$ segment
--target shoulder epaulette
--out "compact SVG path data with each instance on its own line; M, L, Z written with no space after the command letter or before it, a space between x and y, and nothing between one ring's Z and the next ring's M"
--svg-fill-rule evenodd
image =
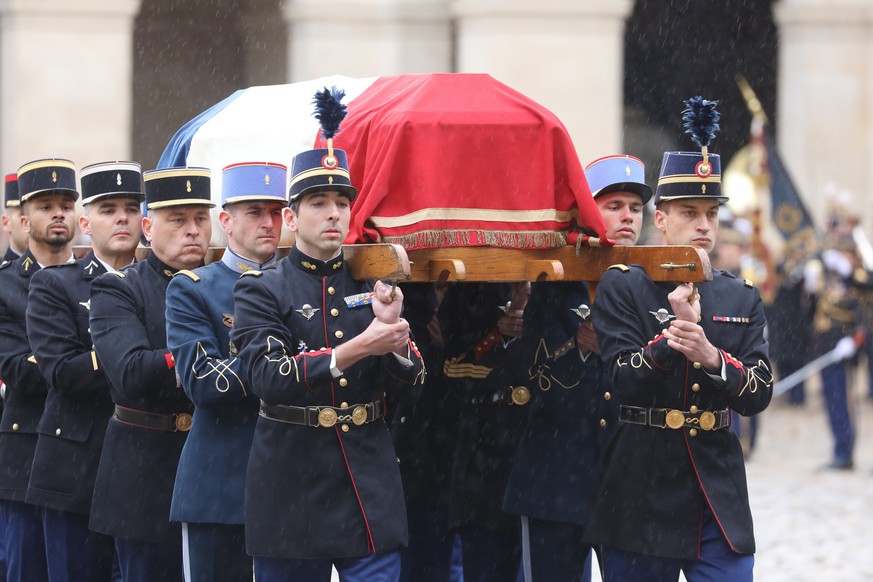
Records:
M246 271L241 274L240 277L248 276L252 276L259 277L263 274L262 271L258 270L249 270L251 271Z
M180 275L184 275L188 277L195 282L200 282L200 277L192 271L183 269L175 273L173 277Z
M121 278L125 278L126 276L125 274L119 271L109 271L107 272L115 275Z
M745 279L744 282L745 286L752 288L754 287L754 283L749 279Z
M607 268L607 270L617 269L623 272L628 272L630 269L627 265L623 264L614 264Z

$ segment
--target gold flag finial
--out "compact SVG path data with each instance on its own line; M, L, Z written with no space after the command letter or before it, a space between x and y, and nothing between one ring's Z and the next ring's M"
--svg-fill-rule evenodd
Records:
M768 123L768 117L764 111L762 104L746 79L742 74L737 74L735 80L743 96L747 106L750 112L755 118L759 119L764 123Z

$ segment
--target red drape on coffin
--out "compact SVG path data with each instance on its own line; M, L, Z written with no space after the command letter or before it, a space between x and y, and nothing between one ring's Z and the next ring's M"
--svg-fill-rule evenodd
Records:
M409 250L453 246L489 246L536 249L566 245L567 231L584 230L605 240L604 227L586 181L582 167L566 129L549 110L485 74L425 74L382 77L348 105L348 115L333 145L348 152L352 182L361 192L353 206L348 243L383 241L400 243ZM325 147L324 140L316 140L316 147Z

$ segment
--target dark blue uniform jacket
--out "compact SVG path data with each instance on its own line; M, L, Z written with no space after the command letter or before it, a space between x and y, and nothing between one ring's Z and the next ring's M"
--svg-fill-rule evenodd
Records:
M164 414L193 413L193 406L177 382L174 361L166 345L165 299L167 286L175 271L164 263L152 252L146 260L126 269L121 274L107 273L92 282L91 329L100 362L110 378L112 401L125 408ZM132 426L114 418L109 421L94 491L90 524L92 530L121 538L151 542L178 543L181 538L181 526L169 523L169 510L178 461L188 432L169 432Z
M6 384L6 398L0 426L0 499L24 502L37 440L37 426L42 415L48 390L48 386L41 374L27 338L26 325L26 312L31 276L41 268L28 250L17 260L0 266L0 376Z
M246 491L246 532L248 553L257 556L288 558L349 558L398 549L408 542L404 497L395 453L384 419L357 426L345 420L331 427L290 424L261 417L257 422L248 468ZM365 358L344 370L337 379L330 372L332 349L363 332L373 320L371 305L350 306L345 299L373 290L370 284L353 280L341 255L325 263L306 256L294 247L288 257L263 273L242 275L235 288L235 326L230 334L248 371L252 390L267 404L274 405L351 407L381 400L387 390L397 398L413 398L423 378L423 362L410 342L411 367L405 368L394 354Z
M757 288L721 271L714 272L713 281L700 285L701 324L710 342L723 354L726 381L714 378L669 346L661 331L670 325L664 316L673 314L667 296L676 285L653 283L638 265L625 270L609 269L598 285L593 317L604 361L609 363L614 394L622 405L683 410L718 411L729 407L746 416L764 411L773 395L762 303ZM749 554L755 551L742 448L734 430L699 430L693 423L677 429L620 423L608 445L596 480L594 502L585 534L587 541L633 552L673 558L697 559L704 506L709 506L730 547L737 553Z
M90 285L93 279L107 271L92 253L77 261L40 270L31 279L27 318L28 337L40 369L48 385L48 394L44 412L38 426L39 437L26 499L28 503L88 515L94 484L107 425L113 409L108 380L96 357L89 329Z
M583 525L586 519L594 474L603 448L617 421L617 400L612 397L608 372L597 353L591 353L583 362L575 341L576 331L584 319L571 310L577 309L583 312L591 304L585 283L534 283L525 313L523 338L530 364L526 369L526 384L531 392L527 422L516 453L504 500L504 511L537 519Z

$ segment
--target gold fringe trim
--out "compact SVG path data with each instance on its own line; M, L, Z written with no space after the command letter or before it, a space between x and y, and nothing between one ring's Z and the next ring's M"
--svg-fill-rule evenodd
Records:
M475 238L478 246L485 246L502 248L529 249L557 248L566 246L566 231L501 231L467 230L427 230L399 236L382 236L383 241L388 243L399 244L408 250L423 248L456 247L472 246L471 240Z

